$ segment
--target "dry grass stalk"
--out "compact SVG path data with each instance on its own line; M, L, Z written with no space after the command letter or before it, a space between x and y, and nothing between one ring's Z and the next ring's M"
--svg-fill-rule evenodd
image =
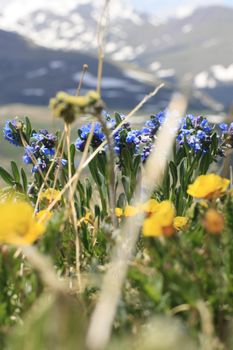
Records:
M67 291L68 291L68 286L66 286L64 282L60 281L59 280L57 275L55 271L49 258L43 255L38 251L36 247L32 246L23 246L20 248L22 252L34 269L37 270L44 285L51 289L54 292L63 293Z

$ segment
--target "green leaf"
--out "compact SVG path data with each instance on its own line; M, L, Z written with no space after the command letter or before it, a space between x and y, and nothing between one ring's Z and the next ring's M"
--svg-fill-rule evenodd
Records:
M71 164L74 165L75 156L76 148L75 150L75 145L73 144L70 145L70 150Z
M130 175L132 173L133 169L133 165L132 156L131 156L129 151L127 150L129 149L123 148L122 151L122 159L123 159L127 174L128 175Z
M97 168L95 163L95 159L93 159L89 164L89 168L92 176L94 180L98 186L101 186L101 180L99 175L98 168Z
M181 162L182 160L185 156L185 152L183 147L179 148L179 149L177 153L174 157L174 163L178 166Z
M169 166L171 173L173 182L172 185L174 189L176 185L178 180L177 168L174 163L174 162L171 161L169 164Z
M170 179L169 168L167 165L166 170L164 174L162 186L163 190L164 198L167 199L169 198L170 194Z
M115 112L114 116L116 121L116 124L117 126L121 123L122 119L119 113Z
M118 198L117 203L117 207L124 208L126 205L126 197L124 193L121 193Z
M24 192L27 193L28 184L27 177L27 176L23 168L21 168L21 175L23 186Z
M87 207L89 207L91 198L92 196L92 186L89 180L87 178L86 183L86 203Z
M0 175L1 177L8 185L13 186L15 183L14 179L4 168L0 167Z
M11 167L13 176L15 180L15 182L20 183L20 175L17 165L14 161L11 161Z
M26 127L26 132L25 130L27 141L29 142L32 132L32 128L31 123L28 117L25 117Z
M137 175L139 167L141 163L141 155L137 155L135 158L133 166L134 166L134 174Z
M128 177L124 176L122 176L122 182L126 197L127 197L128 202L130 202L130 182Z

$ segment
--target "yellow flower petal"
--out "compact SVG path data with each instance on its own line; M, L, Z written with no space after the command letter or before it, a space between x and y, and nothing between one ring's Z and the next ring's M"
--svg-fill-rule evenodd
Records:
M31 244L43 234L45 230L45 226L34 219L33 212L33 208L26 202L7 202L0 204L0 242L5 243L17 245L26 245Z
M202 175L198 177L197 178L194 182L193 184L189 185L187 193L192 196L196 198L203 198L210 199L214 197L219 196L226 191L227 187L229 186L230 180L221 177L215 174L208 174L206 175Z
M145 211L147 213L152 213L156 211L158 207L159 203L155 199L151 199L139 206L140 210Z
M119 207L115 208L115 214L117 217L121 217L123 215L123 211L122 208L117 208Z
M50 219L52 217L52 213L48 211L45 209L46 210L42 210L37 213L36 216L37 221L40 223L46 224Z
M153 236L155 237L162 236L163 232L162 226L159 223L153 216L148 218L147 218L144 220L142 232L144 236Z
M159 203L154 213L144 220L143 227L142 231L144 236L162 236L160 235L170 236L173 234L174 228L173 230L173 225L175 214L175 210L173 204L169 201L164 201L160 203Z
M42 192L40 196L40 200L46 199L50 202L51 202L56 199L61 199L60 191L57 190L52 188L49 188L47 189L43 192Z
M125 207L124 214L127 217L134 216L138 214L140 212L139 208L128 205L128 206Z
M185 226L186 226L188 222L188 218L186 217L180 216L178 216L174 218L174 226L176 230L179 230Z

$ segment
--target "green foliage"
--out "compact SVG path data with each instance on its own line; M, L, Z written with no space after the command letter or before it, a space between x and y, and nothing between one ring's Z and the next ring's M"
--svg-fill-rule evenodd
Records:
M112 167L115 175L114 180L109 169L109 153L105 150L100 151L88 164L88 170L68 187L69 176L77 175L80 157L74 144L70 144L70 149L61 154L64 144L61 138L61 133L57 132L56 151L66 161L70 153L70 164L60 167L58 162L51 162L50 172L35 172L30 175L12 161L9 172L0 166L0 176L8 186L0 191L0 203L10 199L27 201L37 205L36 211L45 210L55 198L39 199L46 189L60 191L66 186L68 191L54 204L51 212L52 216L46 227L46 234L34 244L40 252L50 257L58 277L69 282L70 291L64 295L49 292L44 287L38 275L26 261L20 250L2 245L0 255L0 348L12 350L23 349L45 349L76 349L78 343L80 348L85 348L84 343L86 331L86 315L90 315L95 305L101 285L102 276L106 269L111 257L111 252L118 238L118 232L124 222L124 217L117 218L116 223L112 220L115 208L111 208L111 190L116 198L115 207L124 209L134 199L135 191L141 180L144 167L141 155L135 152L135 145L124 144L127 134L123 127L119 134L124 146ZM206 208L195 202L187 193L188 186L201 174L206 174L211 164L215 162L219 151L217 136L213 133L210 147L208 152L195 153L185 140L183 147L174 144L173 155L168 162L161 186L154 189L153 197L161 201L167 198L173 202L177 215L186 215L190 221L181 231L177 229L171 237L140 237L137 243L135 258L130 266L114 324L113 337L108 349L116 349L115 338L123 349L129 348L129 344L135 344L135 349L182 349L202 349L203 327L199 307L200 300L213 317L211 325L214 331L211 337L217 337L219 342L213 349L224 349L221 343L227 344L227 336L223 328L230 325L233 319L233 214L233 198L231 192L209 201ZM225 217L224 229L216 235L209 233L204 224L205 214L210 207ZM143 337L145 325L159 327L163 324L167 332L174 332L174 340L160 347L161 341L158 336L154 337L150 331L147 339ZM75 297L76 291L77 245L80 250L80 266L84 287L78 297L83 298L82 302ZM29 143L34 129L26 117L23 130L25 141ZM121 116L115 113L116 126L123 121ZM157 320L158 314L164 315L164 319ZM137 338L133 335L140 330L140 334ZM95 150L90 146L89 155ZM177 326L177 316L181 320Z

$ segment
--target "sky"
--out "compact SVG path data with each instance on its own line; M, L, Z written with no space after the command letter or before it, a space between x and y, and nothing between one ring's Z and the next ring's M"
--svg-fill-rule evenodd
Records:
M177 16L182 17L190 14L195 7L201 6L205 6L215 4L220 4L224 5L233 6L233 0L121 0L121 2L132 5L135 8L142 11L146 11L157 16L157 17L162 19L168 17L173 16ZM88 0L25 0L0 0L0 8L3 9L8 6L14 5L14 12L23 12L25 8L39 7L42 5L49 3L55 3L57 8L59 6L61 11L63 7L69 6L75 3L80 3ZM99 5L102 0L90 0L88 1L96 1ZM116 3L120 0L110 0L114 3L115 1Z
M126 0L129 2L135 7L140 10L154 12L158 15L164 17L171 16L174 11L180 13L182 16L182 11L190 11L194 8L200 6L205 6L215 4L220 4L229 6L233 6L233 0L161 0Z

